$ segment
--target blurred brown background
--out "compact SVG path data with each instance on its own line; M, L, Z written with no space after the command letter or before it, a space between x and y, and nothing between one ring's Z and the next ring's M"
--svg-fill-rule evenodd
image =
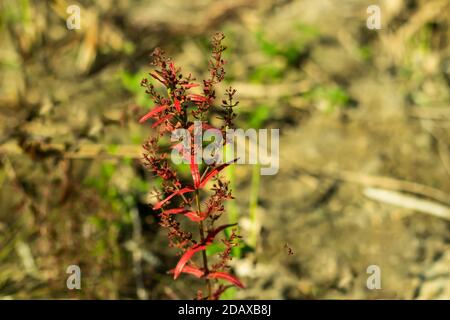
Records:
M226 33L227 78L221 89L231 84L239 91L238 126L244 128L280 128L280 172L275 176L256 177L251 166L237 166L227 173L234 183L236 202L227 208L240 223L244 239L251 239L250 250L232 264L249 288L229 293L228 298L287 299L332 298L392 298L409 299L450 298L450 2L446 0L396 0L374 1L289 0L171 1L110 0L100 1L63 1L1 0L0 7L0 298L172 299L193 297L194 280L184 277L174 282L165 272L176 264L175 251L166 247L165 231L160 229L148 204L154 181L143 169L139 160L140 146L151 130L135 121L151 105L138 83L149 70L149 55L156 46L160 46L186 71L200 79L207 72L208 38L217 30ZM66 267L75 264L81 266L82 291L66 289ZM366 27L367 7L373 3L380 6L382 30L370 30ZM66 29L67 7L74 4L81 6L81 30ZM372 264L381 267L381 290L368 290L366 268ZM286 244L295 254L288 255Z

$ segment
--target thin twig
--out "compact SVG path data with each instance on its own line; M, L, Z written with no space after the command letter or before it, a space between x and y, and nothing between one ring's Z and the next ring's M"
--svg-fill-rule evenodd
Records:
M400 180L390 177L370 175L367 174L349 171L341 171L321 170L307 169L302 166L302 170L310 175L327 177L372 187L377 187L391 190L402 191L426 197L448 205L450 204L450 195L438 189L434 188L414 182Z
M382 202L405 208L414 210L435 216L450 221L450 208L432 201L419 199L419 198L403 194L404 193L377 188L365 188L364 193L368 198Z

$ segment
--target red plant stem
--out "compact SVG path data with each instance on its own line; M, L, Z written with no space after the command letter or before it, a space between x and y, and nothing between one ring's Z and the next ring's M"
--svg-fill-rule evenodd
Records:
M207 256L206 254L206 250L202 251L203 262L205 273L204 272L206 278L209 273ZM201 213L201 210L199 197L199 193L198 188L195 192L195 196L197 208L197 213L200 217ZM204 242L205 238L203 221L200 221L199 225L199 229L201 242ZM206 283L208 292L208 298L210 298L212 294L211 282L207 277L206 279Z

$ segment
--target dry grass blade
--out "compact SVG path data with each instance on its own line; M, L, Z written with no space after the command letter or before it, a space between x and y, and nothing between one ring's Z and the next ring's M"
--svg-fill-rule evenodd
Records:
M386 189L406 192L418 195L435 200L444 204L450 205L450 195L438 189L414 182L396 179L390 177L370 175L362 173L347 171L313 170L302 168L305 172L314 176L319 176L328 177L344 181L356 183L367 186L374 187L378 187Z
M419 199L417 197L409 196L399 192L376 188L366 188L363 193L369 198L374 200L401 207L414 210L435 216L450 221L450 208L446 206L431 201Z

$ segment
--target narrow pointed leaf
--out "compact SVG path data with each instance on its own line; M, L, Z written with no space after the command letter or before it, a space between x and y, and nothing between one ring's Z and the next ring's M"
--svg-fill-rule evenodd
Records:
M193 88L194 87L198 87L199 85L194 83L190 83L188 84L183 84L182 86L187 89Z
M162 106L157 106L149 112L142 117L140 118L139 122L142 123L153 117L154 115L158 114L163 111L169 106L165 105L160 105Z
M195 189L196 188L197 190L200 184L200 175L198 165L195 161L196 161L196 157L195 153L191 153L190 162L191 175L192 175Z
M198 212L190 211L185 213L184 212L184 216L188 217L191 221L198 222L205 220L206 216L202 213L200 217L197 213Z
M193 275L198 278L200 278L204 275L204 271L198 268L192 266L186 265L185 265L182 270L181 273L187 273ZM173 270L169 270L168 273L173 274L175 269L171 269Z
M207 278L212 279L222 279L227 281L231 283L240 288L244 288L245 287L239 279L238 279L234 276L224 272L213 272L208 274Z
M173 114L168 114L170 115L165 116L154 123L151 127L154 128L156 127L165 121L171 119L173 116Z
M166 210L161 214L178 214L186 212L186 209L182 208L175 208L173 209Z
M204 102L208 100L206 97L196 94L191 94L187 96L191 101L198 102Z
M174 269L174 279L177 279L186 264L195 253L206 249L206 245L194 245L194 246L185 252L180 259Z
M212 178L229 165L237 160L238 159L236 159L232 161L227 163L222 164L218 166L207 174L202 180L199 186L200 189L204 187L208 181Z
M156 204L153 208L155 210L159 209L172 198L177 195L182 195L182 194L194 191L195 190L189 187L185 187L185 188L178 190L177 190L170 195L166 198Z
M237 225L237 223L233 223L235 224L228 224L220 226L212 231L210 231L205 239L205 244L211 244L213 241L216 235L223 230L229 227L231 227Z

